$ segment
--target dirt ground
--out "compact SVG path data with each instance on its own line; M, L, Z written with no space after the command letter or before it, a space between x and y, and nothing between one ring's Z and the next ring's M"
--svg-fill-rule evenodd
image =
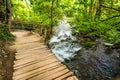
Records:
M13 72L13 67L15 56L16 49L15 51L15 49L11 49L10 46L14 44L10 42L9 43L7 42L2 41L1 43L0 41L0 80L12 80Z

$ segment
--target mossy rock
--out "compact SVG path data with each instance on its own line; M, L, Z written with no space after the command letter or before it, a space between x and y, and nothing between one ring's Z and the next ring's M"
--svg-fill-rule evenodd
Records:
M111 47L115 49L120 49L120 42L116 43Z
M112 48L107 48L105 51L106 54L112 54L113 52Z
M5 41L7 41L12 40L10 41L15 40L15 36L10 33L8 29L8 25L4 24L0 24L0 40Z
M83 47L87 49L92 47L92 46L96 44L97 43L93 41L90 41L82 43Z

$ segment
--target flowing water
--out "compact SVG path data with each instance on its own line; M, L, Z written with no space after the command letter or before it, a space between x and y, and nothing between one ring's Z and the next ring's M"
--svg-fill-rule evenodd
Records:
M63 62L67 60L69 60L75 56L75 52L81 49L81 45L77 42L76 37L72 36L71 27L69 23L65 20L61 20L59 24L59 27L58 25L55 33L55 34L51 39L49 43L50 47L51 48L53 53L56 55L59 60Z
M73 71L76 76L81 80L120 80L120 79L115 79L116 76L120 74L120 53L120 49L115 49L111 47L105 46L101 40L100 41L96 41L96 44L92 46L93 47L86 49L83 44L81 48L80 42L81 44L82 42L77 41L76 37L72 36L71 27L69 23L68 24L66 20L62 20L57 27L55 34L51 39L49 43L49 45L52 51L58 58L61 62L65 62L65 63L71 71Z

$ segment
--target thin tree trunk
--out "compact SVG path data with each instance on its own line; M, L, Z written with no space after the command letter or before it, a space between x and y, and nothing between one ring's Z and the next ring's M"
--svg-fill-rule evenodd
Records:
M86 13L88 12L87 9L88 9L86 4L88 3L86 2L84 2L84 10L85 12L84 17L86 20L89 16L87 15L90 15ZM86 16L87 16L87 17L86 18Z
M92 18L93 10L93 1L95 0L91 0L90 6L89 9L89 15L88 15L92 22Z
M10 32L11 21L12 13L11 4L11 0L6 0L6 24L8 24L8 29Z
M27 1L28 0L25 0L26 5L29 10L29 14L31 17L30 7Z
M5 21L5 9L4 0L0 0L0 23L4 23Z
M56 0L52 0L51 11L51 21L50 30L50 34L54 33L53 32L53 14L54 2Z
M111 8L113 8L114 4L114 0L111 0ZM110 11L110 14L112 14L112 11Z
M11 3L12 5L12 0L9 0L9 11L10 9L9 18L9 24L8 22L9 26L7 27L9 27L9 31L11 31L11 25L12 13L12 8Z
M103 0L99 0L98 3L98 5L95 16L95 20L98 19L100 19L102 12L101 13L102 9Z

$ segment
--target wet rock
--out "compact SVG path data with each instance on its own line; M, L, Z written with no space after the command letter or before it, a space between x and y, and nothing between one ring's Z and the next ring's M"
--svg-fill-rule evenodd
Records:
M103 43L104 45L110 47L108 46L113 46L113 44L109 43Z
M96 42L92 41L88 41L81 44L87 49L91 47L96 44L98 44Z
M119 49L114 49L107 47L100 43L100 44L95 45L95 47L90 47L92 48L86 49L84 48L77 52L77 54L71 61L67 63L67 65L71 71L72 70L75 73L78 78L80 78L81 76L82 80L114 80L115 77L119 74L120 74L120 54L117 50ZM106 50L110 49L108 50L110 50L110 54L106 53Z
M116 43L111 47L114 48L116 49L116 48L119 49L120 49L120 42Z

